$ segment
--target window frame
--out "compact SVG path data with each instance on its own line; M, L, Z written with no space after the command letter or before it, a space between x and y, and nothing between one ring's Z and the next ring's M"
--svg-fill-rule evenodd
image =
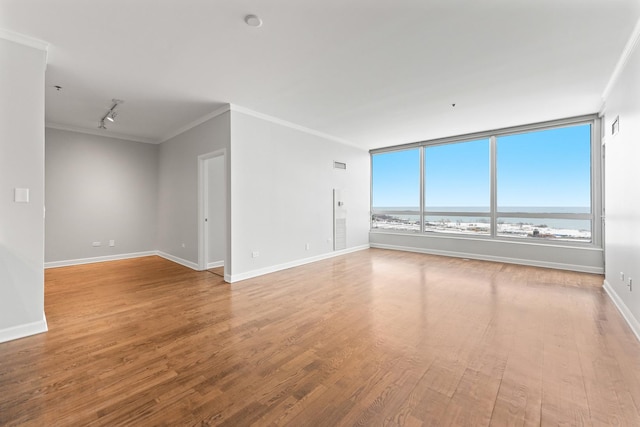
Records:
M423 203L422 184L419 188L419 202L418 211L404 210L384 211L384 214L405 216L414 215L418 215L420 223L419 230L415 231L408 230L404 231L398 230L389 231L383 229L373 228L373 217L374 213L373 206L373 154L370 154L370 231L389 233L398 233L414 235L418 233L423 233L424 226L423 221ZM418 146L414 146L412 147L401 147L403 148L389 147L388 149L384 149L384 153L390 153L415 149L419 147L419 179L422 180L424 167L423 148Z
M597 114L588 115L524 125L412 143L370 150L370 165L371 169L370 190L370 233L418 235L439 238L453 238L476 239L496 241L519 242L523 244L602 248L603 238L602 220L603 216L602 187L601 121ZM514 135L578 125L590 125L591 134L590 157L590 213L544 213L522 212L499 212L497 204L497 137ZM479 139L489 139L490 201L489 212L425 211L425 147L473 141ZM373 155L405 150L420 148L420 203L419 212L420 224L419 231L404 231L373 228L373 216L377 213L373 206ZM580 219L591 221L591 242L542 239L536 240L498 235L498 218ZM425 220L426 216L463 216L489 218L490 224L490 235L481 235L425 231ZM384 211L385 214L398 215L415 215L415 211L407 212Z

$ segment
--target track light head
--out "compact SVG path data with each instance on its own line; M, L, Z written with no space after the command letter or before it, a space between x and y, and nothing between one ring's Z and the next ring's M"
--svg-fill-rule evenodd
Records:
M117 106L125 101L117 99L116 99L112 99L113 104L109 110L107 112L101 119L98 128L101 129L107 129L105 125L105 120L107 120L111 122L114 122L117 115L117 113L115 110Z

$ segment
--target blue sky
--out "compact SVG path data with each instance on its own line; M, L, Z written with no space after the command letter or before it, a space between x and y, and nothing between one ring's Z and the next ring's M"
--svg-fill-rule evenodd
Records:
M497 138L498 207L590 207L590 125L580 125ZM490 195L489 162L489 139L461 143L427 147L425 161L425 202L427 207L482 207L488 212ZM379 154L373 156L373 207L419 207L419 149Z

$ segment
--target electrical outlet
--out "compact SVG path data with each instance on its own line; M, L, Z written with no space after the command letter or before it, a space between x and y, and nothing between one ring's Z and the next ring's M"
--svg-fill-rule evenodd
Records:
M115 245L115 240L110 240L109 242L109 246L112 247L116 246Z
M625 281L625 277L624 272L620 272L620 279L623 283Z
M252 258L255 258L259 257L260 253L259 255L259 251L252 251Z
M92 246L95 247L99 247L101 246L101 242L100 241L96 241L92 243Z

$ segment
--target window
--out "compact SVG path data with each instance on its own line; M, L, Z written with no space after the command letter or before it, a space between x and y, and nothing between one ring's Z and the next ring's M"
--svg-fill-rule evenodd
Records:
M475 138L455 138L414 144L405 149L390 151L384 149L372 151L372 230L455 235L470 235L482 238L514 239L553 242L564 244L592 243L596 221L598 204L594 207L594 188L598 188L596 169L592 151L600 146L592 140L594 118L584 119L559 121L551 125L536 125L480 134Z
M372 157L372 228L376 229L420 232L420 158L421 148L414 149L381 153Z
M428 146L424 150L424 190L425 232L490 235L490 139L481 140Z
M498 235L502 236L591 242L591 124L583 124L575 126L565 127L498 137L496 142L497 164L497 197Z

